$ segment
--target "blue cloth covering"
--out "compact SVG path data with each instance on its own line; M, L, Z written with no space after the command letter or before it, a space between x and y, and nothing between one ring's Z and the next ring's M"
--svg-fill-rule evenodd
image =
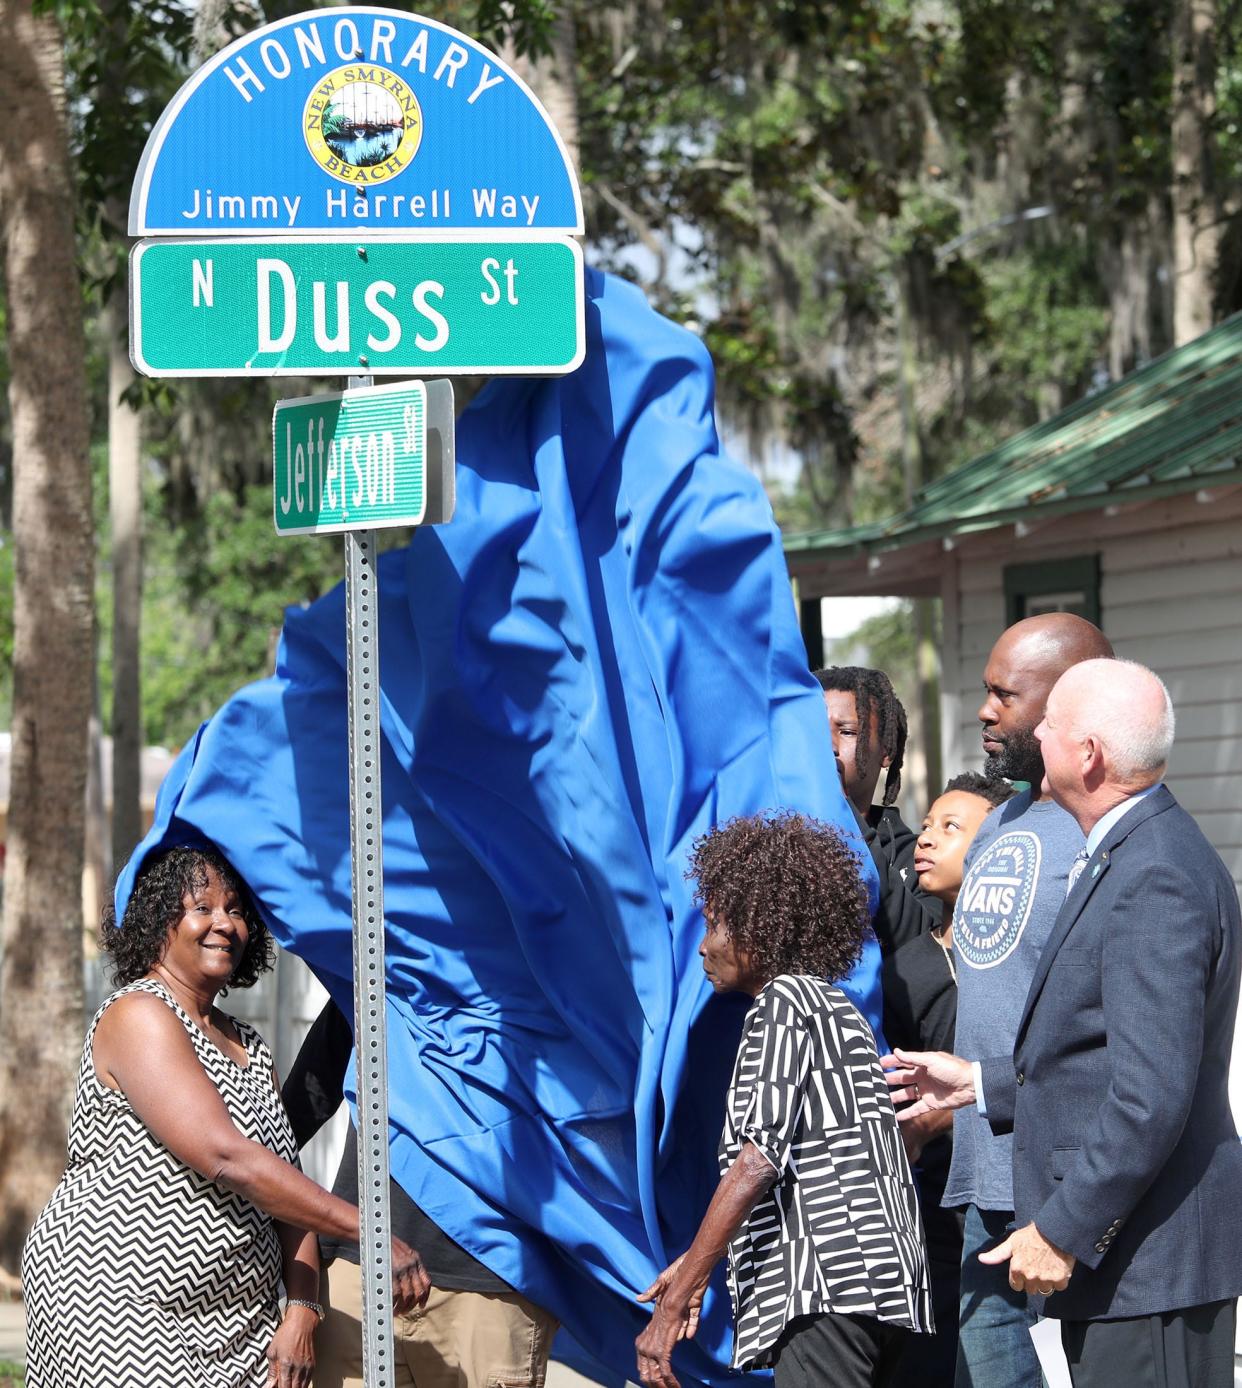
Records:
M837 780L820 690L809 674L777 531L759 482L722 454L714 422L711 360L694 336L656 315L631 285L588 271L586 365L562 380L493 380L458 422L457 516L380 559L381 701L392 1169L401 1186L453 1237L561 1320L583 1348L615 1373L633 1372L632 1340L648 1314L631 1300L690 1240L713 1188L723 1101L747 998L713 998L696 955L703 924L683 874L691 841L720 819L790 806L837 824L855 840L875 898L874 873ZM118 915L146 856L193 837L215 840L250 884L279 942L304 958L352 1017L344 605L341 587L308 608L287 611L275 676L240 690L199 732L165 779L153 827L117 884ZM729 1308L718 1279L697 1338L676 1352L683 1383L731 1383ZM871 941L846 987L879 1032L878 950Z

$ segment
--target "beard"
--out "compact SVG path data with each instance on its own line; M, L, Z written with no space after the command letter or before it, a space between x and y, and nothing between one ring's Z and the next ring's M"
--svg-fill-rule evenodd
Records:
M999 753L987 753L984 772L990 776L1025 781L1036 787L1040 787L1044 774L1044 765L1039 742L1034 735L1033 729L1023 729L1012 733L1003 739L1003 747Z

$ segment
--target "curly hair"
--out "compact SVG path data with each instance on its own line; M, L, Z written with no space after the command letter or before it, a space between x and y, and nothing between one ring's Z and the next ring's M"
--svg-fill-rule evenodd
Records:
M942 793L964 792L978 796L986 801L995 808L1004 803L1015 794L1014 787L1008 782L998 777L988 776L978 772L968 771L958 774L947 782Z
M727 931L735 947L749 953L755 972L768 980L782 974L808 974L834 981L846 975L857 961L870 926L868 894L859 872L860 860L836 828L795 812L784 811L734 818L695 840L686 877L696 882L696 899Z
M229 987L250 988L273 963L273 944L243 879L217 849L198 845L173 848L150 861L139 874L118 929L114 904L105 906L100 933L100 947L110 955L115 986L124 986L146 976L162 956L170 930L184 915L184 898L206 886L208 869L214 869L224 884L238 895L249 931L246 946L229 982Z
M860 775L866 777L870 764L872 718L874 714L881 753L891 758L885 777L882 804L887 807L895 803L901 787L901 775L908 732L906 711L896 694L889 678L883 671L866 667L832 666L813 672L822 690L849 693L854 696L859 724L856 755Z

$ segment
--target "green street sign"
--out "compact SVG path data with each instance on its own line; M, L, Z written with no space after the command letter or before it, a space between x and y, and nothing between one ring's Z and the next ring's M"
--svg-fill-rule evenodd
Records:
M147 376L565 374L579 366L585 353L582 248L572 239L432 239L283 238L140 242L131 252L131 357L136 370Z
M453 499L444 499L443 473L445 460L451 470L453 419L452 391L446 382L405 382L279 401L273 414L273 517L278 535L319 534L436 522L449 519Z

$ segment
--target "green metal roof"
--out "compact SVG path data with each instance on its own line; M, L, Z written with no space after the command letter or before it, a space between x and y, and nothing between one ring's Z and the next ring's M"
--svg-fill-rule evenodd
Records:
M1070 512L1140 501L1242 480L1242 314L1237 314L1207 333L1009 440L921 490L910 508L888 520L841 529L787 535L783 545L791 557L809 550L870 551L900 548L931 538L955 535Z

